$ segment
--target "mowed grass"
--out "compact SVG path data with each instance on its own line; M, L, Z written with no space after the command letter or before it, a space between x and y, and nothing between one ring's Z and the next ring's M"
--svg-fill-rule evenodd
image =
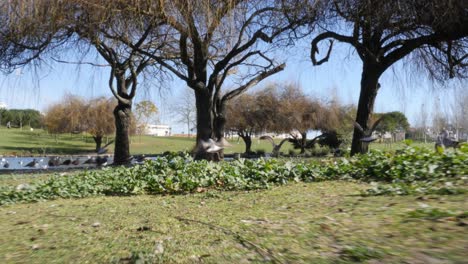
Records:
M106 197L71 200L59 200L30 204L19 204L0 207L0 263L134 263L138 260L145 260L149 263L249 263L267 262L284 263L348 263L357 262L384 263L465 263L468 244L465 220L468 204L465 196L385 197L361 197L355 195L369 185L345 182L294 183L265 191L235 192L220 192L210 190L195 194L176 196L156 196Z
M0 155L27 155L80 154L93 153L95 146L93 139L88 135L80 135L68 134L52 135L43 130L37 129L31 132L27 127L22 130L16 128L12 129L0 128ZM195 144L195 139L186 137L168 137L142 136L131 136L131 141L130 150L132 154L160 154L166 151L191 151ZM243 141L236 138L228 139L232 146L225 149L225 153L243 153L245 150L245 145ZM393 144L376 143L370 144L370 149L376 149L393 151L407 146L402 142L392 143ZM252 150L255 151L261 150L270 154L272 150L272 146L268 141L260 140L255 137L252 141ZM287 142L283 146L281 150L283 153L288 154L292 151L297 155L300 150L294 150L291 144ZM418 143L412 143L416 146L433 148L433 143ZM113 152L114 146L112 143L108 148L110 152ZM276 139L277 143L282 139Z
M22 155L81 154L94 152L95 144L92 138L88 135L61 134L56 136L47 133L46 131L38 129L31 131L26 127L22 130L15 128L12 129L0 128L0 155ZM140 136L136 135L131 137L131 143L130 150L132 154L160 154L166 151L189 151L195 146L195 139L186 137L168 137ZM226 153L243 153L245 149L244 141L235 139L228 139L233 146L226 148ZM270 143L262 140L254 139L252 143L252 151L262 150L266 152L271 152L272 148ZM285 143L282 149L283 153L288 153L290 149L293 149L290 143ZM114 146L112 143L108 148L110 152L113 152Z

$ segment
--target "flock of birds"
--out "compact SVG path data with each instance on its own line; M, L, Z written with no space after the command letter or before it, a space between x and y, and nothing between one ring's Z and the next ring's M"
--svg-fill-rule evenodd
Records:
M85 164L100 166L104 166L108 165L109 155L103 156L88 156L86 160L83 163L79 157L74 159L70 158L61 160L63 158L56 156L52 157L45 163L43 158L38 159L33 157L33 160L27 163L22 160L18 161L19 166L25 168L39 168L46 169L50 167L66 166L70 166L87 165ZM0 166L6 169L10 168L10 162L3 157L0 162Z
M33 160L27 163L22 160L18 161L19 166L23 168L38 168L47 169L52 167L65 166L92 165L100 167L108 165L109 155L99 156L89 156L83 163L80 157L64 159L58 156L50 157L46 163L43 158L33 158ZM226 147L231 146L224 138L220 141L216 141L210 138L206 141L201 140L198 145L201 151L204 151L208 153L217 153ZM133 162L138 164L143 162L149 158L144 155L140 155L136 156L133 156L129 159ZM10 165L9 161L4 158L0 159L0 167L3 167L5 169L9 169Z

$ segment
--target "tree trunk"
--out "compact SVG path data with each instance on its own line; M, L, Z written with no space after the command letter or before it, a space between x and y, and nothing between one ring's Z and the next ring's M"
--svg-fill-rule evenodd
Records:
M356 121L366 132L368 128L368 123L373 111L375 101L379 87L378 81L383 71L379 70L379 66L374 64L363 62L363 70L361 80L361 87L356 119ZM354 155L358 153L367 153L368 149L368 143L364 143L360 140L364 135L358 128L354 128L351 150L351 155Z
M214 117L213 128L213 135L216 140L222 142L223 137L224 139L225 129L226 119L225 115L226 113L225 109L225 105L221 103L219 103L216 107L216 116ZM222 151L219 151L219 157L222 161L224 158L224 150L220 150Z
M96 144L96 152L99 152L100 149L102 144L102 136L93 136L93 138Z
M205 159L210 160L214 160L216 155L208 153L198 146L202 140L203 141L207 142L211 137L213 131L212 124L213 117L212 116L212 100L210 95L208 89L205 88L201 89L197 89L195 92L196 103L197 113L197 125L196 145L197 143L196 151L194 159L196 160Z
M302 137L300 142L301 142L300 148L301 148L300 154L304 154L305 152L305 147L307 143L307 134L306 132L302 132L301 135Z
M252 153L251 148L252 144L252 140L250 135L246 134L244 135L239 135L243 140L245 144L245 154L249 154Z
M131 105L122 103L120 101L114 110L115 123L116 129L115 145L114 158L114 164L119 165L128 164L130 156L129 147L130 147L129 140L129 130L131 119Z

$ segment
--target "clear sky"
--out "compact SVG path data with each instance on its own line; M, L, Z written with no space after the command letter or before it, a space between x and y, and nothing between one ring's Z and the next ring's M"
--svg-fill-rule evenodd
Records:
M60 100L67 93L78 95L89 98L100 96L112 96L108 87L109 68L97 68L85 65L78 67L74 65L53 62L38 69L22 69L8 75L0 75L0 103L4 103L10 108L30 108L45 111L49 105ZM330 97L334 89L342 102L348 104L357 104L359 92L361 69L362 65L356 54L347 45L335 45L335 49L329 62L316 67L312 66L309 56L309 43L305 44L283 51L278 51L281 57L287 58L287 66L285 70L261 82L255 89L259 89L270 82L279 81L292 81L300 83L307 94L325 99ZM423 73L409 74L410 67L404 67L406 62L400 62L386 72L380 81L382 86L377 97L375 108L375 112L401 111L405 113L412 125L416 124L422 103L430 112L436 99L440 97L440 105L444 111L449 111L450 99L454 93L454 87L468 89L468 81L452 81L442 87L435 87ZM177 124L170 112L171 107L181 93L182 89L187 89L183 82L176 80L164 84L161 91L155 83L145 80L139 80L143 86L138 89L136 102L145 99L152 100L158 107L161 113L160 118L162 123L172 125L174 133L181 133L185 128L183 124Z

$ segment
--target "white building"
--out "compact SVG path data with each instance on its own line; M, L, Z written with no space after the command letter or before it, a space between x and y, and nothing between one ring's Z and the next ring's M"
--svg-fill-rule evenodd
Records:
M144 133L145 135L162 136L171 136L172 133L171 128L170 126L166 125L157 125L149 124L147 125L146 125Z

